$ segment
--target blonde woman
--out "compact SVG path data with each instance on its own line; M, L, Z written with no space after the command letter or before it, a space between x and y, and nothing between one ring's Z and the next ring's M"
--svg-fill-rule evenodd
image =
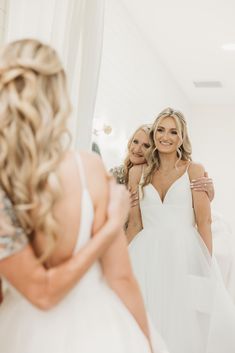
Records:
M147 153L150 146L149 135L151 128L152 124L143 124L137 128L130 138L127 145L127 153L123 165L118 166L111 169L110 171L116 179L117 183L122 184L128 185L129 177L129 172L131 168L135 165L141 165L143 166L147 163L146 158ZM208 177L207 173L205 171L205 175L201 178L192 181L191 188L197 191L205 191L208 195L211 202L214 197L214 187L212 179Z
M201 165L191 162L191 146L187 130L187 126L184 116L178 111L168 108L159 114L152 127L150 134L150 146L146 169L136 165L129 171L129 185L134 190L139 187L140 197L140 203L136 207L135 219L130 220L128 228L136 224L141 230L133 239L129 247L134 270L142 289L149 312L172 353L231 353L235 351L235 307L225 288L213 254L211 226L210 202L205 192L197 192L190 188L190 180L203 177L205 171Z
M150 142L149 135L151 128L151 124L144 124L137 128L129 140L127 146L127 154L122 165L112 168L110 171L113 175L119 184L125 184L127 187L129 183L129 171L133 166L138 165L139 169L143 169L147 164L146 157L150 146ZM194 188L195 191L205 191L208 195L211 202L214 197L214 188L213 184L212 179L208 178L207 172L205 174L202 178L198 178L191 183L191 188ZM135 219L136 219L135 214L138 210L132 208L130 218L133 221L130 225L127 232L127 238L129 244L132 239L142 228L138 222L136 224ZM131 195L131 207L138 205L138 193L134 190L133 192L130 187Z
M127 154L122 165L112 168L110 171L114 176L119 184L123 184L128 185L129 175L129 171L133 165L142 165L146 164L146 153L149 147L150 147L149 140L150 125L144 124L137 128L137 129L133 134L129 140L127 146Z
M125 239L121 229L128 209L128 199L126 194L120 193L112 185L110 198L118 196L124 207L115 221L113 215L120 211L119 202L110 202L107 212L108 198L108 186L107 177L99 158L87 153L76 154L63 146L67 120L70 110L70 104L66 89L66 76L56 53L51 47L34 40L27 39L14 42L4 48L0 56L0 99L1 103L0 120L0 154L1 218L0 275L8 282L9 290L0 308L0 339L1 351L5 353L78 353L106 352L111 353L150 352L150 333L141 296L130 266ZM165 352L165 347L159 343L159 349L155 352ZM18 218L10 213L12 204ZM50 269L48 277L45 269ZM58 290L52 287L55 282Z

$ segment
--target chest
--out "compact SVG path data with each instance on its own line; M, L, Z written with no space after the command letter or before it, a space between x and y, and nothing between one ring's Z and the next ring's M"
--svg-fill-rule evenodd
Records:
M165 173L157 171L155 173L153 176L152 180L152 184L158 193L160 198L163 202L168 192L175 183L184 175L185 171L185 169L181 169L170 171L172 172Z

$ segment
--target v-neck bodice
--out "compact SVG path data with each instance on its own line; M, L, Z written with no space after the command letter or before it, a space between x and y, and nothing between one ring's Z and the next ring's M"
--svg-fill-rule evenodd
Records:
M178 223L179 222L183 222L189 224L195 224L195 220L193 207L192 196L190 186L190 182L189 177L187 171L173 183L168 190L166 194L163 203L158 192L155 187L151 184L146 185L143 189L143 196L140 200L140 204L143 226L145 227L151 224L160 218L162 224L162 219L164 219L167 226L174 224L173 220ZM169 217L163 217L167 212L171 212L170 213ZM168 220L170 217L171 221L169 225ZM182 213L182 209L184 210ZM186 216L185 211L187 214Z

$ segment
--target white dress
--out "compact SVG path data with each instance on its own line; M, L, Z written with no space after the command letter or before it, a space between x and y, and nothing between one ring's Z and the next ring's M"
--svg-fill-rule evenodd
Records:
M129 247L133 268L142 289L147 308L156 326L166 343L171 353L235 353L235 307L225 287L219 270L215 258L210 256L205 245L195 227L195 221L189 177L187 171L169 188L163 203L152 183L144 186L143 197L140 203L143 226L143 230L134 238Z
M67 296L54 308L45 312L38 309L26 300L18 291L8 284L9 286L2 305L0 305L0 353L133 353L150 353L149 345L146 338L133 317L118 297L108 286L104 279L100 264L96 262ZM75 252L82 248L89 241L93 220L93 207L89 193L86 186L80 159L78 158L83 185L81 225ZM156 353L167 353L162 339L154 334L153 339ZM17 244L16 248L20 250Z
M233 233L229 224L223 216L219 213L213 210L212 215L212 228L213 244L214 254L219 266L225 286L232 298L235 305L235 234Z

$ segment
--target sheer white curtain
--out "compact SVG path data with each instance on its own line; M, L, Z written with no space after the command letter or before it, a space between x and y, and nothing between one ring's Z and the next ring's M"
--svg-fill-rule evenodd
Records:
M86 149L90 147L92 124L98 81L102 48L104 12L104 0L9 0L7 8L6 41L13 40L25 37L37 38L54 46L60 54L68 75L68 84L73 105L73 113L70 120L69 125L73 138L73 146L77 148L84 148Z
M1 46L4 40L5 26L5 20L6 4L6 0L0 0L0 44Z

